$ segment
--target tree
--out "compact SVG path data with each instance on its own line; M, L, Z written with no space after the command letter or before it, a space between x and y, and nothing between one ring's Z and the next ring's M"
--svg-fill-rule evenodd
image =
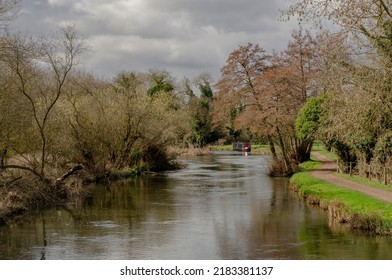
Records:
M173 79L168 72L164 71L151 71L151 78L153 82L153 83L147 92L149 96L153 96L158 93L161 92L165 92L169 93L173 91L175 89L174 87L174 83Z
M19 1L17 0L0 0L0 27L5 28L7 22L11 20L15 17L15 13L13 11L17 5Z
M293 4L284 12L284 16L288 17L296 15L302 20L309 20L321 25L324 20L332 21L341 28L339 33L332 42L332 49L337 50L336 45L342 46L340 53L334 52L335 58L324 56L332 51L324 52L323 60L327 62L323 68L323 77L331 77L323 84L331 94L326 103L326 121L320 129L323 140L328 144L333 146L343 161L356 161L367 164L373 162L377 154L379 143L385 143L384 138L390 134L392 117L391 97L390 93L392 88L392 15L391 11L392 1L388 0L362 0L346 1L323 0L319 1L301 0ZM345 47L341 39L335 40L339 37L349 37ZM348 43L351 47L347 57ZM346 57L341 56L343 52Z
M69 124L69 153L69 161L83 164L86 179L97 180L106 178L116 171L120 174L129 174L130 170L137 174L143 171L157 171L170 168L170 159L166 153L167 146L176 143L179 134L183 133L184 127L188 123L185 111L178 109L182 101L175 95L170 92L158 91L153 96L147 95L147 90L150 86L150 80L144 78L150 76L145 73L121 73L111 82L85 81L83 77L74 77L72 96L68 93L69 111L67 115Z
M200 93L200 97L203 98L211 100L213 99L213 91L210 84L212 79L210 75L206 73L203 73L196 79L196 83L199 89Z
M190 138L190 142L195 146L199 147L203 147L208 144L214 142L218 140L219 133L213 128L212 124L212 120L213 100L214 94L210 84L211 84L211 77L209 74L203 73L195 80L196 87L199 89L200 95L199 97L193 96L188 104L191 116L192 128Z
M216 86L218 91L214 103L214 110L213 114L214 124L216 127L221 126L226 128L230 136L238 136L239 132L238 127L235 127L235 121L246 106L255 106L250 104L246 104L246 98L251 96L258 97L261 93L256 90L256 80L269 66L269 62L270 56L266 54L266 51L257 44L248 43L247 45L241 46L230 54L225 65L221 70L221 77Z
M391 9L392 5L392 0L345 0L341 1L333 0L322 0L318 1L306 0L298 0L282 13L283 18L288 19L293 16L298 16L300 20L306 20L311 21L322 27L324 20L331 21L341 27L344 33L353 35L353 38L360 39L364 37L368 39L377 50L384 55L391 57L392 35L391 29L392 11Z
M268 59L271 57L265 53L267 52L257 44L248 43L247 45L241 46L230 54L226 62L226 64L221 70L221 79L218 81L217 86L221 91L234 96L244 96L255 93L255 82L256 78L268 68ZM236 104L238 100L234 100Z
M293 32L293 39L284 52L276 53L272 56L267 55L264 50L257 45L250 44L241 47L230 54L226 64L222 69L222 76L217 85L218 91L216 105L217 111L216 116L218 120L235 118L234 128L248 128L253 133L268 140L274 161L274 165L277 169L276 173L280 175L291 175L293 166L309 158L312 141L297 138L295 130L295 120L299 110L303 106L307 99L317 93L317 86L315 80L317 69L313 65L313 61L317 60L317 52L314 41L308 32L301 31ZM276 151L275 146L279 146L280 154Z
M311 142L298 139L295 130L295 119L300 109L303 105L303 98L302 91L298 90L294 85L296 82L297 74L293 65L277 65L273 66L258 78L258 90L264 94L253 99L247 103L257 105L257 106L244 111L243 116L245 119L249 119L253 113L255 122L252 127L257 131L263 135L267 135L272 144L269 145L274 149L278 145L280 152L280 156L274 155L275 164L275 168L278 168L277 174L290 175L292 171L293 166L307 159L310 153ZM244 119L240 117L240 120Z
M25 133L29 133L30 141L26 141L22 146L16 142L11 141L6 144L0 168L4 170L16 169L28 171L38 177L43 182L50 182L47 172L47 166L56 154L55 146L56 138L61 137L57 132L54 125L58 119L55 113L60 99L64 96L66 87L69 81L69 77L72 70L78 62L78 57L84 49L84 44L73 27L66 27L61 30L62 36L61 40L47 39L35 40L30 38L12 37L7 38L7 47L8 53L2 62L7 66L7 70L14 83L15 92L12 98L19 99L25 104L25 114L31 119L32 124ZM18 163L7 163L10 150L19 157Z
M391 0L321 0L317 1L307 0L297 0L287 9L283 11L282 16L287 19L294 16L298 16L300 20L310 20L322 25L324 20L334 21L333 22L349 30L361 30L362 28L366 28L370 31L375 30L380 23L378 21L382 16L392 17L391 10Z
M315 80L319 70L318 63L319 58L316 41L312 36L309 30L300 29L292 32L292 38L289 42L286 50L283 52L280 64L289 65L294 68L293 77L291 84L295 87L297 91L301 93L302 102L305 103L308 98L317 95L318 91L318 85Z
M183 99L188 102L189 101L195 96L194 90L192 86L192 82L187 78L185 76L181 82L179 92Z
M128 92L128 94L133 95L137 94L140 91L143 84L142 80L139 76L138 73L134 73L120 72L115 78L113 84L115 91L121 93Z
M296 131L298 136L301 140L308 141L314 141L317 137L318 130L322 121L324 112L322 106L322 104L325 100L327 98L326 95L319 95L319 96L311 98L307 101L305 105L298 114L296 121Z

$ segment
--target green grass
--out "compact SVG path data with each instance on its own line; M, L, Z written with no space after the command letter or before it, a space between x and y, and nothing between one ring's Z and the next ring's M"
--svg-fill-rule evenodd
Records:
M318 160L311 157L311 160L301 163L299 167L300 167L300 172L304 172L313 170L319 168L322 164L322 162Z
M325 150L321 150L317 152L320 153L320 154L325 156L326 157L330 160L337 160L338 158L338 156L332 152Z
M306 172L301 172L296 174L292 177L291 182L298 190L301 195L311 201L317 201L323 208L327 208L336 213L354 228L359 228L368 230L373 233L380 234L392 234L392 204L375 199L358 192L352 191L336 185L331 184L315 178Z
M251 148L252 148L251 152L255 154L269 154L270 152L269 147L268 145L264 145L252 144ZM232 145L219 145L221 146L213 145L215 146L210 146L210 149L214 151L232 151L233 147Z
M329 183L311 176L308 172L321 166L321 162L313 158L312 160L305 162L300 165L300 172L295 174L291 179L291 184L297 189L299 193L311 203L318 203L323 208L333 213L333 215L342 221L346 222L353 228L359 228L377 234L381 234L392 235L392 204L375 199L362 193L350 190L340 186ZM345 174L335 174L338 176L348 180L371 186L377 188L392 191L392 186L386 186L380 183L374 182L361 177L355 176L351 177ZM321 143L316 143L311 151L315 151L323 155L332 160L336 160L338 158L334 153L327 151Z
M313 158L309 161L305 162L300 165L300 172L295 174L291 179L291 184L296 187L299 193L311 203L318 203L323 208L333 212L340 220L348 223L353 228L357 228L365 230L375 234L392 235L392 204L375 199L359 192L353 191L337 185L331 184L311 176L308 172L320 167L321 162ZM373 182L361 177L353 177L343 174L336 174L345 179L364 184L378 188L392 191L392 187L383 185L379 183ZM330 158L329 152L325 154ZM323 153L321 149L317 152Z
M212 145L214 146L210 146L210 149L214 151L231 151L233 147L232 145Z
M268 145L252 145L252 152L258 154L270 154L270 150Z
M369 180L369 179L358 176L351 176L347 174L336 173L335 175L336 175L344 179L348 180L362 184L370 186L376 188L385 190L392 191L392 185L385 185L381 183Z
M381 183L369 180L365 178L358 176L350 176L347 174L344 174L336 173L334 174L344 179L348 180L362 184L381 189L385 190L392 191L392 185L385 185ZM339 158L333 152L327 151L322 143L316 141L311 150L319 153L327 157L328 159L332 160L336 160ZM307 170L302 170L302 167L300 171L309 171L309 168L305 169ZM311 167L310 170L312 169Z
M317 141L313 144L312 149L312 151L317 152L331 160L336 160L338 159L337 155L332 152L328 151L322 143Z

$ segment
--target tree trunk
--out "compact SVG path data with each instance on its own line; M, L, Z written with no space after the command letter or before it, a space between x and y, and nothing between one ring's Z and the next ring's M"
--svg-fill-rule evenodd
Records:
M276 130L278 135L279 145L281 149L284 162L285 166L285 170L287 174L291 174L292 170L291 171L291 166L290 159L289 159L285 144L283 140L282 136L280 132L280 130L277 126Z
M267 139L268 139L269 146L273 159L274 160L276 161L278 159L275 147L275 145L272 139L272 136L268 135Z

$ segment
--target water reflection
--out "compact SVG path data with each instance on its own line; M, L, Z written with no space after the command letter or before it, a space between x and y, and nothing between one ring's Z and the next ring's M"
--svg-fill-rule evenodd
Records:
M266 159L260 156L244 156L223 153L214 156L189 159L184 162L189 165L186 169L146 178L118 182L104 186L93 186L91 196L81 201L76 201L61 209L53 209L21 218L19 222L7 227L0 227L0 259L390 259L392 255L391 238L381 237L370 237L350 232L340 226L332 225L325 213L317 209L308 207L289 190L286 179L271 179L264 174L263 167L266 163Z

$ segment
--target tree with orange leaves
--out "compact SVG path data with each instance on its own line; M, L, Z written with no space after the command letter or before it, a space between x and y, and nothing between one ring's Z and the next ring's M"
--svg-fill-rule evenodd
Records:
M293 40L286 51L281 53L276 53L272 56L266 54L264 50L257 45L249 44L241 47L230 54L226 64L222 69L222 75L217 85L215 123L221 123L231 119L235 128L247 128L257 135L267 139L274 160L270 175L291 175L294 165L309 159L312 142L299 139L296 135L295 126L295 120L299 111L309 97L315 95L317 91L313 78L316 72L311 61L317 58L313 41L309 33L293 32Z
M224 127L233 134L240 127L235 124L239 116L243 115L245 109L251 105L247 103L250 96L259 96L256 87L256 80L269 66L269 62L270 56L266 54L266 51L258 45L248 43L247 45L241 46L230 54L225 65L221 71L222 75L215 87L219 90L215 96L213 119L215 125ZM277 154L273 152L274 157ZM275 149L271 148L272 152Z

